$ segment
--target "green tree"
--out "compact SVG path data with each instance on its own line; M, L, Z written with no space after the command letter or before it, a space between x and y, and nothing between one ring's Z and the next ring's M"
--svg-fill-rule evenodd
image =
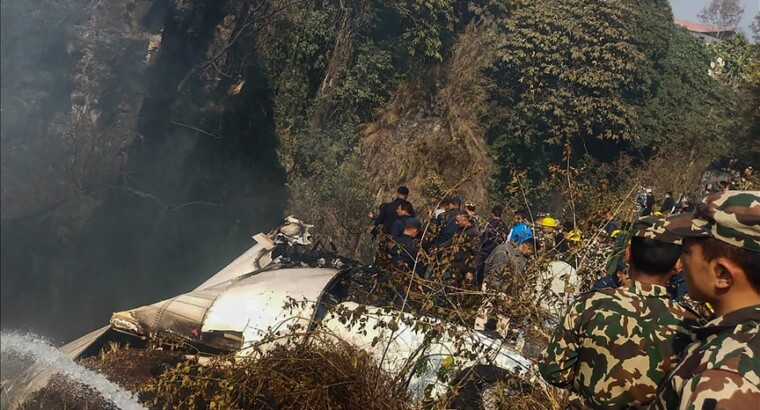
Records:
M554 0L545 2L518 1L514 3L514 10L500 22L505 39L497 81L508 91L507 99L512 112L508 119L507 131L518 135L527 141L534 139L554 144L560 143L569 138L628 140L634 138L636 113L627 96L635 93L642 85L638 67L644 57L630 41L630 29L625 21L630 9L626 3L613 0L595 1L585 0L579 1Z
M499 197L512 178L512 168L528 170L527 179L518 178L537 200L553 195L549 186L536 190L551 174L546 164L562 162L564 168L570 165L582 167L582 163L608 164L625 152L640 163L671 146L698 147L717 157L735 148L730 137L736 133L736 97L730 89L709 76L711 54L701 41L673 24L670 6L666 0L649 0L635 3L611 1L595 2L554 0L538 3L515 1L513 9L498 15L506 42L502 50L502 62L492 74L500 89L493 97L496 107L487 138L499 166L491 187Z
M647 88L646 56L640 52L631 40L632 26L629 22L632 9L629 3L615 0L595 1L552 0L543 2L520 0L512 3L509 10L493 7L485 9L498 23L505 44L499 49L500 60L490 74L496 85L487 135L498 169L491 184L496 197L505 198L505 186L513 179L512 168L528 170L527 179L519 178L527 187L549 178L548 163L562 160L563 154L573 155L575 161L586 153L610 159L609 153L617 151L623 142L638 139L636 102Z
M732 96L735 101L736 110L734 115L737 119L732 141L733 153L750 161L756 162L760 160L760 144L757 137L760 133L760 78L760 43L751 43L743 34L739 33L709 46L709 50L712 60L710 74L720 83L733 90Z

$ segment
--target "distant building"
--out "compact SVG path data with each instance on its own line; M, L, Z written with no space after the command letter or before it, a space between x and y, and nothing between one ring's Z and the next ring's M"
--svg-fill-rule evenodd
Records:
M684 20L674 19L674 23L679 26L686 28L691 34L701 39L707 43L711 43L719 41L723 38L733 35L735 31L712 25L692 22Z

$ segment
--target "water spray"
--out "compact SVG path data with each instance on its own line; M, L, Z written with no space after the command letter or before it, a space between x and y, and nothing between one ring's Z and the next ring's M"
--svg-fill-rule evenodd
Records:
M107 379L103 375L79 365L68 358L59 350L37 335L3 331L0 335L0 353L25 357L33 360L36 364L43 365L63 375L70 380L89 386L96 391L106 400L123 410L147 410L138 401L135 395Z

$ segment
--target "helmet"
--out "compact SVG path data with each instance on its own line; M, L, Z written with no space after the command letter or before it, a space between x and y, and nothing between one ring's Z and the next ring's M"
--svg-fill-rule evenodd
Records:
M663 215L660 211L656 211L651 215L656 216L663 216Z
M545 227L556 227L558 226L558 222L553 218L549 216L548 216L544 218L543 218L540 224Z
M565 233L565 238L570 241L573 242L580 242L581 240L581 231L577 229L574 229L569 232Z

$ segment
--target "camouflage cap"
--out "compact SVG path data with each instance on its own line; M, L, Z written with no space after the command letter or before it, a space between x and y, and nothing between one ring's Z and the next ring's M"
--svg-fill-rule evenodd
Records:
M668 231L683 237L711 237L732 245L755 252L760 252L760 191L729 191L711 194L704 198L693 214L686 214L678 215L667 218L665 226Z
M639 218L633 225L633 236L647 238L678 245L682 245L682 240L680 236L670 232L665 228L666 220L664 217L650 216Z

